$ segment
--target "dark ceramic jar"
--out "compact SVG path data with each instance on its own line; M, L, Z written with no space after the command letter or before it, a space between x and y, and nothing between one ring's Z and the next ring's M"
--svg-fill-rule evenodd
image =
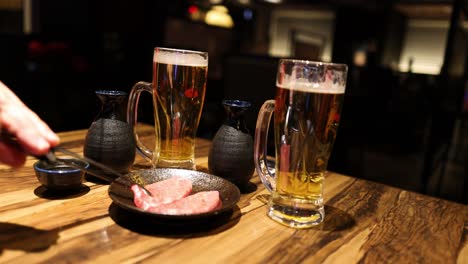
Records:
M255 169L253 157L253 139L246 126L244 118L245 113L251 106L250 102L235 100L224 100L223 103L227 116L226 120L216 133L213 139L213 144L210 150L208 160L208 166L211 173L224 178L235 184L242 190L246 189Z
M95 92L101 103L101 110L88 130L85 140L84 149L84 156L91 159L104 164L121 173L126 173L135 160L135 152L136 148L133 133L130 126L126 121L125 110L126 112L127 93L122 91L104 90L99 90ZM97 168L92 169L107 174L106 172L102 171Z

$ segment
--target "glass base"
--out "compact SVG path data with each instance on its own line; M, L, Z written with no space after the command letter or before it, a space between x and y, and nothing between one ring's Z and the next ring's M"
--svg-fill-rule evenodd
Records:
M270 200L267 215L274 220L286 226L293 228L309 228L317 225L323 222L325 216L325 212L323 202L323 198L311 199L301 199L281 196L273 194Z
M195 170L196 168L194 160L165 160L159 159L156 167L159 168L175 168L184 169Z

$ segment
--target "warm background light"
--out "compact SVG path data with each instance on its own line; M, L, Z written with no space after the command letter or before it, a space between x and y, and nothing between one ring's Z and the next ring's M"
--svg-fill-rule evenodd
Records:
M232 28L234 25L233 21L231 17L228 12L228 9L224 6L220 5L216 5L211 8L206 14L205 19L205 23L209 24L210 25L228 28Z

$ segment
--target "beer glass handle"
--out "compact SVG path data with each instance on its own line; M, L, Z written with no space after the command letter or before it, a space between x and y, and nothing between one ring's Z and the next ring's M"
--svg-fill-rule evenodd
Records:
M275 189L276 185L275 172L271 165L272 161L268 161L267 156L267 149L268 133L270 121L275 107L275 100L267 100L262 106L259 112L257 121L256 125L254 145L254 160L256 171L266 188L271 192Z
M136 144L136 147L139 154L151 162L152 162L153 158L153 151L144 145L139 139L136 128L137 122L138 103L141 92L146 91L152 94L152 84L147 82L140 81L133 86L129 96L127 111L127 121L130 125L132 129Z

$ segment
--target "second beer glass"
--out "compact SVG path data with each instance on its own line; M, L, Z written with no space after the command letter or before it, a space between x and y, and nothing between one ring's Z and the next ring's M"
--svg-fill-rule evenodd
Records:
M272 193L269 204L268 215L273 219L285 225L296 228L307 228L321 223L325 217L323 198L323 186L328 162L336 136L345 89L347 73L347 66L343 64L316 62L300 60L282 59L279 63L276 84L276 99L266 101L260 110L256 126L254 156L257 172L268 190ZM276 153L275 170L269 168L266 153L266 144L269 122L274 112L274 133Z
M132 88L130 95L127 116L128 122L132 125L136 140L138 152L151 161L153 167L163 167L195 169L195 159L194 154L196 133L201 115L205 96L208 65L208 54L204 52L161 48L155 48L153 62L153 83L139 82ZM138 99L142 91L146 91L152 94L153 100L155 127L155 149L150 151L138 138L136 130Z

